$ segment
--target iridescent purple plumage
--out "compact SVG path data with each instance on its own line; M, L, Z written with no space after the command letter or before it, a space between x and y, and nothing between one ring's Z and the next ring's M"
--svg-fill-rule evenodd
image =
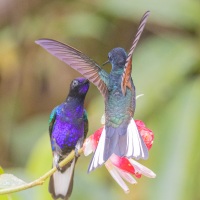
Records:
M78 107L76 106L77 102L78 101L74 101L70 103L67 102L60 105L57 109L56 115L57 114L55 123L54 124L54 128L53 128L51 137L54 138L57 144L60 148L64 150L66 148L70 147L74 148L79 139L79 138L83 137L84 133L84 123L82 119L83 117L83 112L84 110L83 105L78 105Z
M70 86L70 90L65 102L54 108L50 116L50 124L49 129L52 149L54 158L53 159L53 166L56 166L60 171L55 173L50 180L49 186L49 190L52 195L54 199L61 198L66 199L70 196L72 191L73 181L74 168L77 158L74 158L74 160L66 166L60 170L58 163L68 155L73 149L78 150L82 145L87 133L88 127L87 116L86 112L84 108L84 100L87 92L89 88L89 81L84 78L77 78L72 81Z

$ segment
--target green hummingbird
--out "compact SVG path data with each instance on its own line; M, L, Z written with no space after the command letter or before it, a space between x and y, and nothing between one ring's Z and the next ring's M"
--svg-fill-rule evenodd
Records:
M80 73L96 86L104 97L105 105L105 126L102 132L97 148L89 165L88 172L89 172L102 165L113 153L119 156L123 157L139 159L148 159L148 150L134 122L133 117L135 110L135 87L131 78L132 66L132 56L135 48L145 26L148 17L150 13L148 10L143 16L139 25L139 27L135 37L128 55L123 48L113 48L108 54L108 62L112 64L112 69L109 75L105 70L104 70L94 61L80 51L70 46L51 39L40 39L36 41L36 43L52 54Z

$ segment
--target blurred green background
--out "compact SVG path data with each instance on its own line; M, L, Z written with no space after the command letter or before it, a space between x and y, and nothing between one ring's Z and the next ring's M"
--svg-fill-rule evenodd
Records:
M82 155L76 166L74 188L71 200L99 200L103 199L124 200L200 200L200 155L199 151L200 133L200 0L194 0L72 0L56 0L0 0L0 7L0 144L0 164L4 169L6 173L12 173L26 181L34 180L51 168L51 153L48 132L48 117L52 109L66 98L71 80L80 75L72 69L49 54L33 42L38 39L46 37L61 41L77 48L101 64L107 60L107 54L112 48L120 46L128 51L130 47L141 17L145 11L150 10L151 14L144 32L133 56L133 70L132 75L138 94L145 94L137 103L135 118L143 120L156 136L149 160L140 162L153 170L157 175L156 179L140 178L137 185L130 185L131 192L127 195L122 190L114 181L104 167L95 171L88 175L86 171L91 157L86 158ZM100 126L100 119L104 111L103 98L92 84L85 102L89 117L89 136ZM20 200L51 199L47 189L48 185L48 180L44 185L7 196L0 196L0 200L7 199ZM104 67L109 71L111 66Z

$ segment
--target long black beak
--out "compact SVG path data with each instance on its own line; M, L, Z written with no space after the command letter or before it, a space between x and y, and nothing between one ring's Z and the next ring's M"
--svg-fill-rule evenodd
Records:
M106 62L101 65L104 66L109 63L111 62L108 60Z
M87 78L84 82L84 84L87 83L89 83L89 80Z

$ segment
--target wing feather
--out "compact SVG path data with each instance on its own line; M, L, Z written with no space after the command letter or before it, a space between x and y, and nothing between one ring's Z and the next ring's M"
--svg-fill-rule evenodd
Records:
M88 79L95 85L96 85L105 99L106 96L108 91L107 87L108 83L108 76L107 72L102 69L98 64L80 51L70 46L51 39L40 39L34 42L39 45L49 52L51 54L58 58L60 60L64 62L71 67L76 70ZM103 87L100 86L104 85L103 86Z
M127 94L126 93L126 87L130 88L131 90L131 85L130 81L132 69L132 56L136 46L143 31L148 17L150 13L148 10L143 16L140 22L140 24L136 35L132 44L131 48L127 57L126 63L124 69L124 71L122 77L121 87L123 95Z
M55 120L56 120L56 112L58 107L59 106L55 107L52 111L50 115L49 122L49 133L51 139L51 137L53 128Z

